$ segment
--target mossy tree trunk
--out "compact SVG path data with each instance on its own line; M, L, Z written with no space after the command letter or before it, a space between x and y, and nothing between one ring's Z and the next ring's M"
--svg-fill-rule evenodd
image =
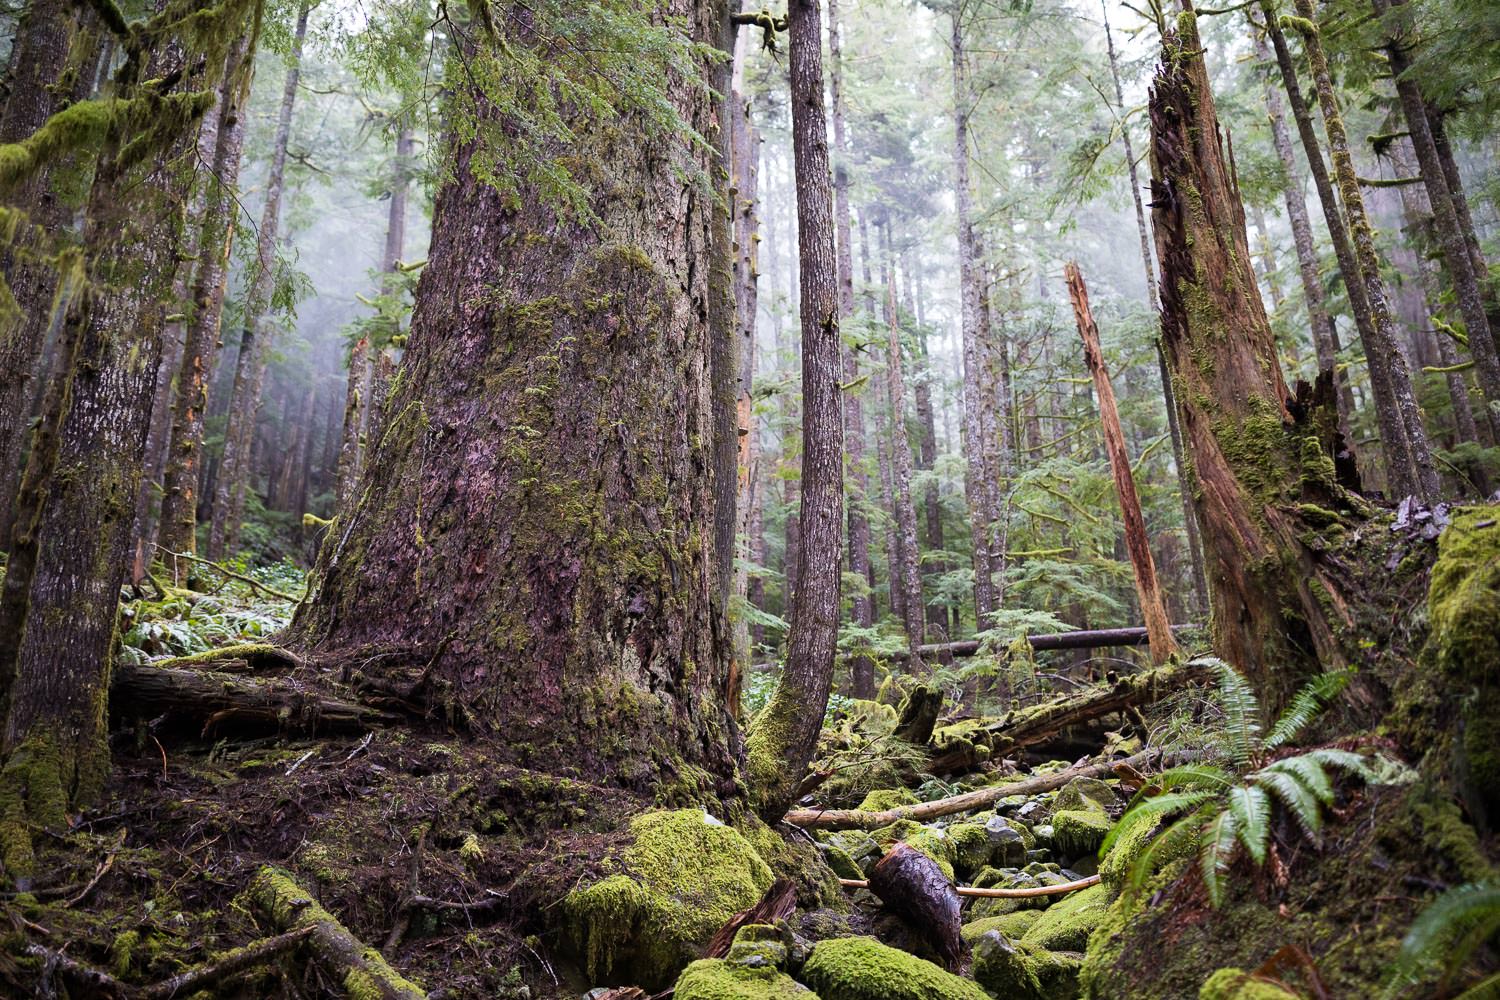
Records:
M1181 14L1176 30L1164 37L1164 55L1150 97L1153 224L1161 278L1162 334L1182 414L1194 481L1193 499L1201 525L1212 602L1214 649L1261 688L1267 703L1278 704L1319 661L1330 666L1344 660L1336 632L1342 623L1342 583L1304 541L1306 503L1346 508L1357 502L1336 484L1333 461L1323 452L1309 420L1331 420L1331 380L1320 378L1319 408L1290 397L1278 364L1276 346L1251 269L1243 207L1232 163L1225 154L1193 14Z
M501 734L516 763L659 795L699 801L732 793L734 728L725 707L729 638L716 565L711 339L733 336L710 321L712 283L729 272L712 264L717 194L703 186L722 167L712 150L659 138L628 120L621 127L587 129L589 161L610 169L582 176L594 222L563 214L536 190L510 200L483 180L484 138L457 143L451 176L437 193L429 258L418 286L408 345L351 506L341 513L319 556L320 581L293 621L290 639L365 674L354 682L402 690L406 699L471 732ZM712 140L723 106L695 79L668 84L677 113ZM720 2L672 0L663 15L682 18L695 41L717 45L726 13ZM507 124L484 92L464 93L483 137ZM501 48L478 32L465 59L484 61Z
M788 7L790 88L798 228L802 349L803 449L798 584L791 611L787 654L783 672L769 705L753 723L749 740L750 776L755 785L757 811L766 818L778 819L792 800L815 749L832 686L840 611L843 522L843 419L838 289L822 60L822 21L819 0L792 0Z
M106 701L120 584L126 566L165 315L179 258L183 209L192 189L194 125L211 105L226 66L226 41L205 52L212 39L235 39L258 31L259 3L239 0L214 9L213 22L186 23L168 37L131 36L126 42L132 53L115 79L119 101L101 106L102 144L84 224L81 286L63 315L62 341L76 356L55 442L36 450L36 459L54 462L47 475L28 475L35 500L25 539L35 557L8 569L1 632L8 655L0 655L1 684L14 684L4 736L4 771L0 781L0 812L7 869L23 876L30 860L24 830L29 823L62 825L67 810L96 798L107 776Z
M922 593L915 508L911 488L913 461L906 419L906 390L900 317L896 289L896 275L890 219L888 215L884 225L884 278L886 293L884 315L887 331L885 380L887 401L890 412L890 444L892 484L891 502L899 563L890 572L892 592L900 588L902 616L912 667L921 669L919 649L924 640L925 606Z

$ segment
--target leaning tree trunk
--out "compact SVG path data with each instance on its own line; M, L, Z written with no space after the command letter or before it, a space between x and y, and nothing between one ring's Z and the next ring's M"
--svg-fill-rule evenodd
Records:
M1334 436L1330 377L1320 377L1317 407L1300 397L1297 412L1322 423L1315 428L1293 417L1272 334L1250 264L1243 207L1232 163L1225 154L1193 13L1187 12L1163 40L1164 54L1150 96L1153 225L1160 271L1163 339L1179 398L1195 483L1194 503L1200 518L1213 608L1214 648L1261 689L1268 703L1279 704L1320 661L1331 666L1344 660L1334 630L1344 583L1324 567L1302 539L1317 536L1303 520L1303 501L1337 509L1357 502L1334 482L1334 466L1312 438Z
M306 34L310 3L304 0L299 10L290 51L266 184L266 198L257 232L256 256L243 308L243 320L229 401L223 453L215 484L207 551L212 560L224 557L237 540L245 490L251 474L251 452L266 355L265 313L269 310L274 280L274 261L290 129L300 73L302 49Z
M4 861L11 874L28 874L27 824L63 826L68 812L101 793L109 767L105 707L121 580L126 564L164 321L180 250L182 209L191 189L193 126L209 105L226 65L226 52L191 52L184 38L131 34L125 44L138 49L117 81L119 99L108 105L101 153L90 193L83 239L82 288L66 309L61 338L76 359L54 412L56 439L31 455L25 533L16 535L0 605L0 694L10 695L3 745ZM231 40L251 32L258 21L254 0L236 0L215 9L213 31L193 36ZM23 544L33 551L22 563L13 558ZM161 81L176 81L165 94L157 89Z
M703 801L733 789L732 723L725 708L729 639L714 560L714 480L706 449L716 427L709 367L712 340L733 334L712 326L702 306L714 295L729 295L727 267L713 266L716 200L698 196L699 175L715 176L722 165L702 144L678 143L629 122L622 128L578 130L589 162L609 165L608 176L584 174L593 222L562 214L536 190L509 199L483 181L483 140L456 141L453 170L436 197L430 253L418 289L401 379L392 387L385 430L368 457L355 504L342 514L319 554L320 585L294 618L290 635L324 659L365 673L364 683L401 689L409 700L472 732L525 734L504 744L519 763L662 796ZM724 109L701 79L675 79L665 85L674 108L700 134L711 137ZM672 0L663 16L681 17L697 42L715 45L725 11L719 2ZM508 124L481 89L463 93L488 136ZM467 60L497 58L499 42L472 42Z
M838 294L823 87L821 10L818 0L791 0L789 7L789 63L798 228L802 345L803 447L798 584L791 611L787 655L782 674L770 703L753 724L749 739L749 766L759 814L771 821L779 818L790 803L815 749L832 685L840 610L843 503L843 427Z

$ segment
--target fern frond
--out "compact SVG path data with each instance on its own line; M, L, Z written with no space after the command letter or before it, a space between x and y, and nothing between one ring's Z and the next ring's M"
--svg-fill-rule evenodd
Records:
M1239 838L1257 865L1264 864L1270 833L1271 809L1269 796L1264 788L1258 785L1237 786L1229 791L1227 812L1234 816Z
M1258 700L1248 683L1230 664L1216 657L1203 657L1192 662L1207 667L1216 677L1218 699L1225 714L1224 732L1229 758L1241 769L1247 768L1259 746L1260 725L1258 719L1260 708Z
M1232 861L1237 834L1243 839L1243 833L1238 816L1233 808L1226 808L1210 820L1203 832L1200 846L1199 859L1202 875L1212 906L1217 909L1222 902L1225 888L1223 877L1227 872Z
M1213 811L1213 805L1204 805L1198 810L1183 817L1156 835L1132 863L1129 875L1128 884L1132 892L1139 891L1155 869L1155 862L1162 856L1177 850L1186 842L1190 842L1198 836L1204 822Z
M1320 803L1330 806L1334 799L1334 789L1330 778L1322 764L1306 755L1299 755L1279 760L1261 769L1260 774L1285 774L1289 775L1305 786Z
M1354 752L1331 748L1321 748L1309 751L1301 756L1315 761L1322 765L1334 767L1351 773L1365 781L1369 781L1378 777L1365 757Z
M1222 791L1235 783L1235 776L1222 768L1211 765L1185 764L1165 770L1152 777L1149 783L1136 793L1127 806L1127 812L1140 804L1164 793L1178 789Z
M1137 828L1139 824L1149 822L1154 823L1165 817L1196 807L1207 801L1218 797L1218 793L1211 791L1190 791L1160 795L1145 799L1127 810L1114 825L1106 836L1100 850L1101 858L1121 836Z
M1309 788L1289 773L1264 769L1251 776L1252 780L1265 788L1276 800L1280 802L1295 819L1300 830L1315 845L1319 843L1322 820L1319 801Z
M1326 706L1347 686L1354 673L1352 666L1321 674L1311 680L1296 693L1285 710L1273 726L1264 743L1265 749L1274 749L1282 746L1299 736L1321 713Z
M1435 968L1442 967L1450 973L1468 961L1474 951L1500 929L1500 884L1490 882L1461 885L1444 893L1419 916L1407 933L1384 995L1390 997L1399 995L1401 989L1419 982Z

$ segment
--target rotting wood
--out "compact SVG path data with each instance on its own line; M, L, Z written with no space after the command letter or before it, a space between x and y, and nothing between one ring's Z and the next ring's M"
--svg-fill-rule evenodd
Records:
M1163 752L1152 749L1118 761L1105 761L1071 767L1054 774L1035 776L1007 784L988 787L934 801L879 811L819 809L799 809L786 812L784 821L803 828L840 829L876 829L903 819L922 821L988 807L1003 798L1013 795L1033 795L1059 788L1078 777L1105 777L1122 765L1138 770L1152 765L1163 757Z
M1085 360L1094 384L1104 441L1122 514L1126 545L1132 566L1137 595L1145 621L1152 661L1160 666L1177 650L1163 602L1121 426L1115 397L1101 347L1098 328L1091 311L1085 282L1076 261L1065 265L1066 281L1084 351Z
M155 716L164 712L193 719L202 719L205 731L226 723L269 728L281 732L330 734L365 731L372 726L398 722L400 716L329 696L315 688L291 678L260 680L219 672L120 663L114 667L111 683L111 709L116 712Z
M186 970L147 988L140 994L145 1000L172 1000L179 997L188 997L228 978L300 946L314 930L310 927L299 928L231 950L217 959Z
M904 843L898 843L889 850L874 867L865 886L904 921L924 935L951 971L962 962L964 951L961 935L960 899L950 879L931 858Z
M704 958L720 958L727 954L739 930L746 926L757 924L773 924L790 916L796 907L797 896L795 883L788 878L777 878L755 905L734 915L717 931L704 952Z
M372 1000L425 1000L426 994L391 967L377 950L361 942L284 871L268 866L260 869L250 886L249 895L256 907L284 930L309 929L308 943L313 956L326 971L337 978L351 995Z
M1032 635L1023 637L1033 651L1052 651L1148 645L1148 633L1146 627L1125 627L1121 628L1083 630ZM936 657L944 654L959 657L973 656L978 654L982 644L977 640L962 640L943 644L925 644L918 649L924 658ZM1174 633L1202 628L1203 626L1189 623L1169 626Z
M969 886L958 886L953 890L959 897L980 898L1025 898L1066 893L1087 888L1100 882L1100 875L1091 875L1081 879L1055 885L1046 885L1014 889L973 887ZM852 889L870 889L869 881L839 878L842 887Z

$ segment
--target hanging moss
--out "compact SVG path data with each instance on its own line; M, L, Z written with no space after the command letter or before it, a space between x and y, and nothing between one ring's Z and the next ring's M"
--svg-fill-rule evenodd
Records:
M54 114L32 135L18 143L0 144L0 192L10 190L29 179L43 167L56 162L68 153L98 149L115 117L127 108L130 102L111 98L103 98L78 102Z

